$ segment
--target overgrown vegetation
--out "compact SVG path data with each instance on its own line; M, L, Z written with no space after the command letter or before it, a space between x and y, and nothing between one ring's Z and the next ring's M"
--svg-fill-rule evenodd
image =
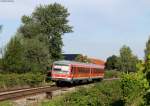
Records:
M116 106L121 106L123 102L119 99L121 99L121 93L120 82L118 81L103 81L105 82L94 84L96 85L90 88L81 88L77 91L72 93L66 94L65 96L56 98L48 102L43 102L41 106L111 106L109 105Z
M0 102L0 106L13 106L13 103L9 101L2 101L4 102Z
M126 73L125 75L125 73L122 75L121 86L123 94L123 100L126 105L127 106L138 106L145 105L145 103L144 96L146 92L149 88L149 84L144 73L143 72L144 67L140 64L138 64L139 70L135 73Z
M15 87L21 87L25 86L32 87L42 85L44 85L45 76L39 73L33 73L35 74L31 73L22 74L18 74L12 73L14 74L0 74L0 89L5 89Z
M122 73L120 71L112 70L106 70L104 76L104 78L120 78Z

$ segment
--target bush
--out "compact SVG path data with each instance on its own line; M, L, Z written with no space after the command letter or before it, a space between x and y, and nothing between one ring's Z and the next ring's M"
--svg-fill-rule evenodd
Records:
M138 106L144 104L144 100L143 97L146 91L146 88L147 90L149 86L148 82L145 77L142 71L139 71L136 73L123 74L122 76L121 83L122 92L123 96L123 100L127 106L129 106L133 105Z
M95 86L88 88L81 88L75 92L71 93L65 94L65 96L54 99L49 102L46 102L42 103L42 106L50 106L48 105L55 106L107 106L111 105L114 106L118 105L120 106L124 103L119 99L121 99L121 95L120 82L118 81L103 81L105 82L95 84Z
M119 78L121 76L122 72L113 70L109 70L108 72L106 69L105 74L105 76L103 77L108 78Z
M0 102L0 106L13 106L13 103L9 101L2 101L4 102Z
M32 87L34 86L38 86L43 84L45 75L43 75L39 73L32 73L18 74L12 73L14 74L10 73L12 74L0 74L0 88L3 89L13 87L17 87L28 86Z

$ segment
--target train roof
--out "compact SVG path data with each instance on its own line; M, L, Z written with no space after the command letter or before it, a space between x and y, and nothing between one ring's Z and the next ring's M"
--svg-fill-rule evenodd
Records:
M85 63L73 61L63 60L59 60L61 61L55 61L54 64L58 64L71 65L82 65L86 66L97 67L104 68L104 65L98 65L91 63Z

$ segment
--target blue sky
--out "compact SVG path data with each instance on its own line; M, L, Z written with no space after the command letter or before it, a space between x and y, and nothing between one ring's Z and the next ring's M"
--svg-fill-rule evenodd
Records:
M149 37L150 33L150 0L14 0L14 2L0 2L0 24L3 24L3 30L0 36L0 47L4 46L15 33L17 29L21 24L20 19L22 15L30 15L37 5L42 4L48 4L56 2L60 3L65 6L68 10L70 14L68 19L70 20L69 24L73 26L74 33L65 34L63 38L64 44L63 53L81 53L88 56L102 59L106 59L109 56L114 54L118 55L120 47L124 44L130 46L134 54L141 58L144 56L144 52L145 44Z

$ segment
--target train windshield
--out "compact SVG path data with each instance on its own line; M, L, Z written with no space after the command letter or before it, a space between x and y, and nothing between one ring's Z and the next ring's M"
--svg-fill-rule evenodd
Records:
M69 65L56 64L54 64L53 69L54 71L63 72L69 72L69 68L70 70Z

